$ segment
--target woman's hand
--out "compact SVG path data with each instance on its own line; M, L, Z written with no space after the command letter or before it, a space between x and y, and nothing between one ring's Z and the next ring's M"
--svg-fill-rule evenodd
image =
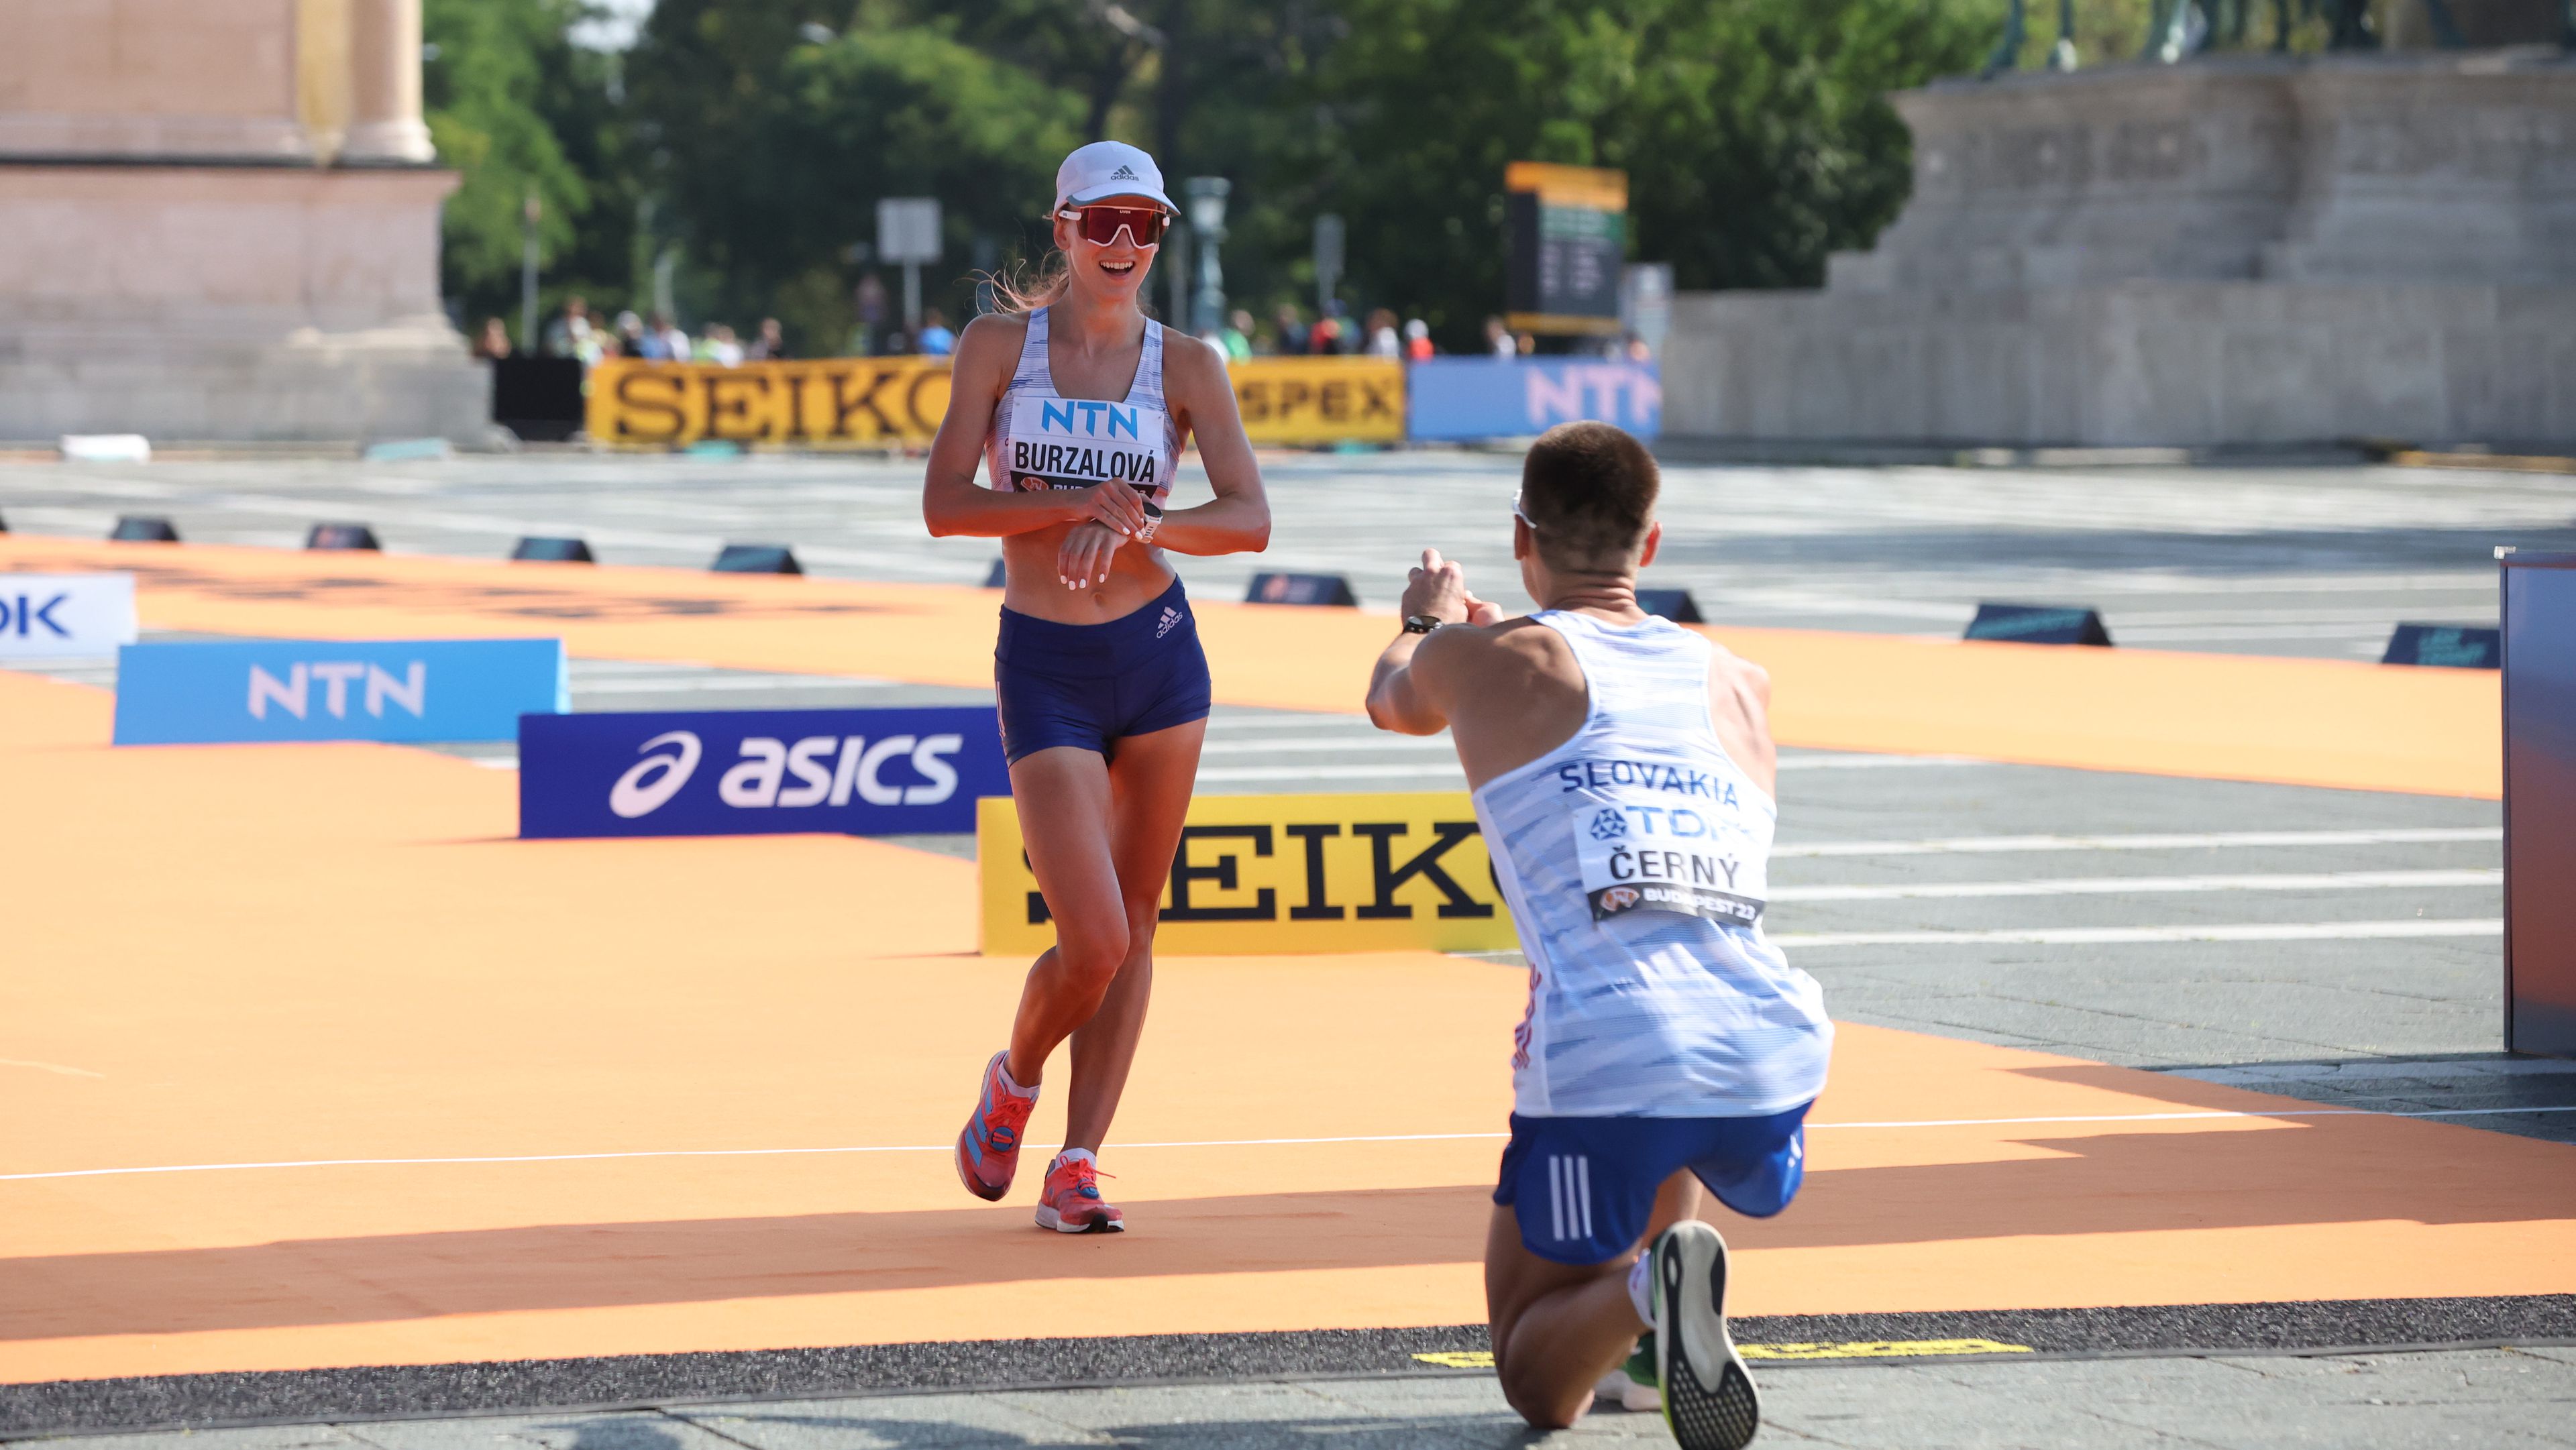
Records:
M1128 482L1112 480L1076 492L1077 519L1109 529L1121 536L1132 537L1145 523L1143 496Z
M1123 533L1097 522L1084 522L1068 531L1059 552L1059 577L1068 589L1079 590L1107 580L1114 552L1128 539ZM1124 489L1126 485L1103 485Z

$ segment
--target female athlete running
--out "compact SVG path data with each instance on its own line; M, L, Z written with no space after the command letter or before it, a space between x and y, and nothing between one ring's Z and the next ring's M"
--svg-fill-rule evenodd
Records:
M1026 850L1058 937L1030 970L1007 1047L985 1066L978 1103L955 1150L959 1177L976 1196L996 1201L1010 1189L1023 1130L1051 1053L1072 1039L1067 1144L1046 1172L1036 1223L1066 1233L1121 1231L1122 1216L1098 1191L1095 1161L1135 1056L1148 1003L1158 907L1192 792L1210 701L1209 675L1184 591L1161 551L1208 555L1263 550L1270 530L1268 506L1223 363L1210 347L1144 317L1138 300L1173 208L1153 159L1136 147L1100 141L1074 150L1058 171L1053 237L1063 259L1016 308L974 320L957 348L950 407L931 450L923 506L931 534L1001 537L1007 575L995 664L1001 726ZM1165 513L1183 436L1195 437L1214 501ZM978 454L987 457L991 489L974 486Z

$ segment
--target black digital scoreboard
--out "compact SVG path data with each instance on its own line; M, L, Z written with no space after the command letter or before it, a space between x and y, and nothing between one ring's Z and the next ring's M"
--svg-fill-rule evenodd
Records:
M1506 323L1513 331L1549 335L1617 334L1620 330L1620 291L1626 252L1628 188L1625 172L1533 162L1513 162L1506 169Z

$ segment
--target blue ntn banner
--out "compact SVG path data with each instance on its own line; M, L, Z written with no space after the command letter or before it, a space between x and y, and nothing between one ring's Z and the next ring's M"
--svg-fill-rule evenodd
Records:
M354 740L437 742L508 740L524 714L568 709L568 673L562 642L555 639L360 641L336 640L153 641L119 648L113 741L118 745Z
M798 833L873 835L972 832L978 797L1010 794L996 711L981 706L769 711L631 712L531 715L520 721L520 836L529 839Z

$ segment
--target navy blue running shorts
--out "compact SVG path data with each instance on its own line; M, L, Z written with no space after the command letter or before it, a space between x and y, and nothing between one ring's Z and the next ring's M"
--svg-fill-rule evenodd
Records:
M1086 625L1057 623L1002 608L996 652L996 681L1000 724L1007 761L1014 764L1032 752L1068 745L1110 756L1116 739L1150 733L1207 717L1211 708L1211 679L1183 586L1178 577L1160 597L1117 619Z
M1539 1258L1571 1265L1598 1265L1634 1249L1646 1230L1660 1185L1686 1167L1723 1203L1740 1214L1767 1218L1786 1208L1803 1181L1803 1121L1810 1104L1769 1116L1690 1118L1549 1118L1511 1117L1512 1136L1503 1153L1494 1203L1515 1209L1524 1245Z

